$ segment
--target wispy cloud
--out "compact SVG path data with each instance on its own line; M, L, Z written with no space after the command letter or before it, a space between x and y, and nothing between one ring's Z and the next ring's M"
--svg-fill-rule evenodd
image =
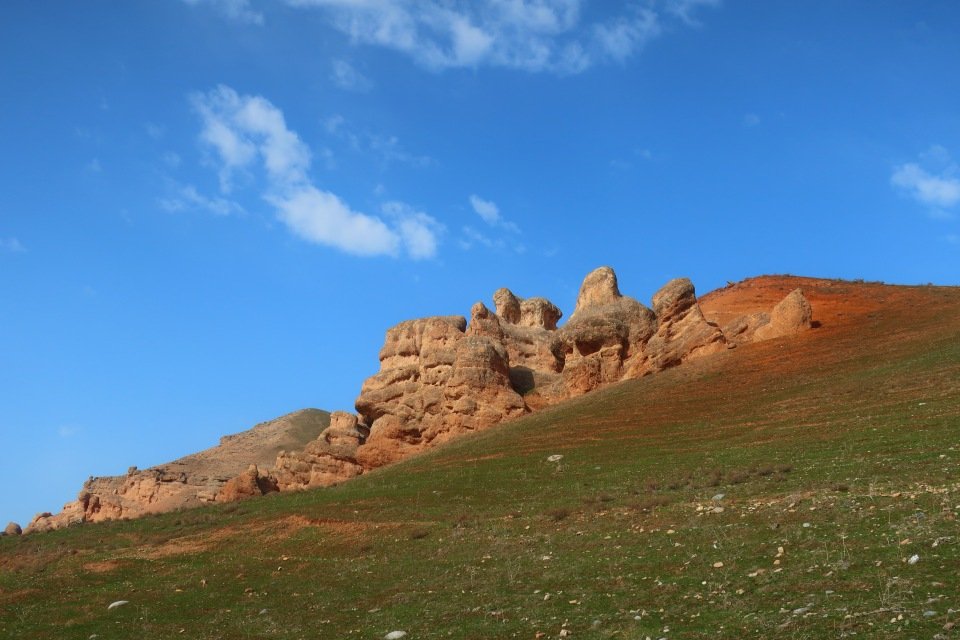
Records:
M355 67L345 60L341 59L336 59L331 62L331 71L330 78L336 85L342 89L350 91L366 92L372 88L373 84L371 80L357 70Z
M720 0L668 0L665 5L665 12L676 17L689 26L697 27L701 24L696 17L696 12L702 7L715 7L720 5Z
M250 0L182 0L187 4L193 6L203 5L212 7L228 19L241 23L259 25L263 24L264 20L263 14L251 8Z
M523 253L527 250L525 245L510 238L500 237L492 237L482 232L471 226L464 226L461 230L461 236L458 240L459 247L465 250L470 250L477 246L479 246L494 250L501 251L509 249L517 253Z
M486 2L458 0L285 0L289 6L322 10L333 26L349 36L354 43L386 47L406 54L422 66L435 70L466 67L495 66L535 72L578 73L596 64L625 61L672 24L697 26L696 14L702 7L718 5L718 0L667 0L630 4L618 15L601 21L583 21L583 0L490 0Z
M171 213L186 211L201 211L222 216L244 213L243 207L230 199L214 196L205 196L199 193L193 185L176 185L174 192L170 197L161 199L158 205L164 210Z
M936 217L952 217L951 209L960 204L960 168L943 146L934 146L925 153L921 155L918 162L910 162L895 166L891 178L891 184L927 208L930 214Z
M0 251L12 253L22 253L26 252L26 249L22 243L15 237L9 237L7 238L0 238Z
M759 125L761 121L760 117L754 113L748 113L744 115L742 122L744 126L750 128L755 127Z
M63 439L67 439L77 435L80 431L79 427L72 425L63 425L57 428L57 435Z
M328 134L344 142L355 152L371 154L385 165L397 163L415 167L425 167L431 165L434 161L428 156L411 153L404 148L397 136L365 131L356 131L343 115L335 114L325 119L324 126Z
M519 233L520 229L516 224L507 220L501 215L499 207L492 201L486 200L473 193L469 198L471 206L476 214L489 226L504 229L512 233Z
M216 154L218 160L221 191L227 195L233 190L233 176L238 172L263 173L267 185L261 196L275 208L276 216L295 234L308 241L328 246L357 256L396 255L404 254L414 259L430 258L436 254L440 225L430 216L398 203L385 204L386 219L354 210L337 195L316 186L308 176L312 155L297 133L288 127L283 112L261 96L241 95L229 87L220 86L209 92L192 96L192 103L204 123L199 139Z

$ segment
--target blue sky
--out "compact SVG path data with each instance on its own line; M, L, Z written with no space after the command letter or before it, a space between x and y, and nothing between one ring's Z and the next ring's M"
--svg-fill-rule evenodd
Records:
M460 312L504 285L522 296L545 295L570 314L581 277L600 264L616 268L623 291L646 302L670 277L691 276L701 293L752 275L782 273L914 283L958 284L960 252L960 6L956 2L653 0L617 3L580 0L422 0L190 0L42 3L10 0L0 22L0 182L0 464L18 488L4 495L0 516L25 523L37 510L57 511L89 476L123 473L130 464L145 467L215 444L218 437L305 406L350 410L363 378L375 372L384 331L401 319Z

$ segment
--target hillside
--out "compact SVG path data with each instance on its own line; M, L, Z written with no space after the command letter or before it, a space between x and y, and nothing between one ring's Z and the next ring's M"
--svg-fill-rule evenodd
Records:
M0 636L24 638L71 637L317 638L381 638L392 630L405 630L408 638L912 637L952 637L960 609L956 518L960 502L960 290L766 276L718 290L699 300L705 317L720 325L737 316L768 309L799 286L814 309L815 329L794 337L741 345L646 377L617 384L411 457L338 486L121 522L95 524L34 536L0 538Z

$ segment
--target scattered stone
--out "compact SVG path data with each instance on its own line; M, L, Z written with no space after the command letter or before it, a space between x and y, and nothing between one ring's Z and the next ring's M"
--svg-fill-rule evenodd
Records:
M913 565L917 564L919 562L920 558L921 557L917 554L913 554L908 560L908 564Z
M129 603L129 601L125 600L117 600L119 601L115 601L108 605L107 609L110 610L120 607Z
M718 493L711 498L712 501L720 501L724 499L725 495L724 493Z
M552 463L559 462L564 456L560 454L553 454L553 455L548 456L547 461Z
M408 634L404 631L400 630L395 630L397 631L392 631L388 633L384 636L384 640L398 640L406 636Z

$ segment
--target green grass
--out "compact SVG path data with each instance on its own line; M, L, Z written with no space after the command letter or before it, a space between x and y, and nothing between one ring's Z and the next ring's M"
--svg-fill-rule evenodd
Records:
M605 390L459 441L333 488L0 541L0 637L21 638L315 638L379 638L398 628L415 638L556 638L566 629L573 638L719 638L955 637L950 627L960 616L960 466L960 323L940 314L890 310L855 335L825 331L806 340L739 350ZM130 600L128 605L107 611L114 600ZM960 311L955 294L942 303ZM556 464L545 460L551 453L565 456Z

